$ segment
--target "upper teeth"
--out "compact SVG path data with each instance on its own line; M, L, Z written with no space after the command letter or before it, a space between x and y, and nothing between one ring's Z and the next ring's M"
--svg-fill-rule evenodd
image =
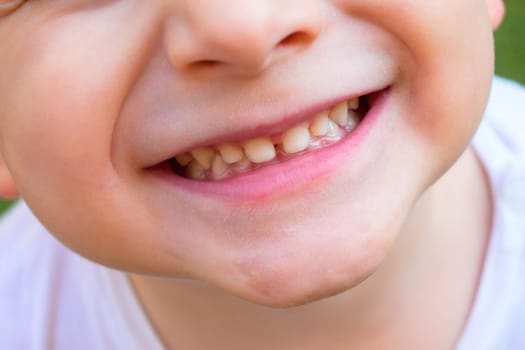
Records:
M338 104L330 110L319 113L308 122L303 122L290 128L281 134L265 137L260 137L237 143L226 143L205 147L200 147L183 154L178 155L174 158L180 166L185 167L187 176L193 179L203 180L208 179L220 179L232 175L245 172L261 164L266 164L276 160L279 155L285 156L320 147L339 141L346 134L354 130L358 125L361 118L357 111L359 107L359 99L355 98Z
M276 151L274 145L272 141L269 137L262 137L250 140L244 143L244 151L247 157L251 162L256 163L263 163L272 160L276 157Z
M290 129L283 134L282 144L284 152L291 154L297 153L307 149L310 142L311 136L309 130L308 124L304 123Z

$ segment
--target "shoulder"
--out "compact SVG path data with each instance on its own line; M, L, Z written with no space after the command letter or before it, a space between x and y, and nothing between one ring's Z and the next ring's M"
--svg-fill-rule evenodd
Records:
M19 202L0 219L0 349L161 349L162 347L146 318L125 274L91 262L71 251L60 243L46 230L23 202Z
M473 141L474 147L486 171L490 183L492 195L492 231L477 295L470 319L457 349L521 349L525 344L525 337L522 330L525 319L525 281L522 276L525 269L525 88L518 84L501 78L495 78L490 99L484 119Z
M45 251L49 252L48 246L57 246L57 243L45 235L46 231L35 218L24 202L20 201L7 211L2 217L0 221L0 288L0 292L4 293L7 282L14 275L29 267L36 268L42 268L43 264L40 264L45 257L42 253Z
M500 101L504 102L509 102L518 103L523 109L525 106L525 101L522 100L525 96L525 87L520 83L503 77L495 76L493 80L491 94L489 104L489 110L492 104L496 104ZM509 110L513 110L510 107Z
M20 201L3 216L0 222L0 311L0 348L41 349L50 346L54 348L64 348L62 338L65 333L79 333L81 327L87 337L90 331L84 315L88 314L86 309L86 288L91 290L86 282L93 280L96 273L94 266L66 248L51 235L40 223L23 201Z
M43 266L37 262L42 262L46 257L42 252L49 252L49 254L56 254L59 249L59 243L50 237L45 229L34 216L24 202L20 201L7 211L0 221L0 286L13 273L22 271L25 267L38 268Z
M495 76L493 83L489 100L485 115L479 131L474 140L475 145L479 148L487 148L480 144L483 142L489 143L488 147L497 147L499 151L514 157L525 157L525 87L516 82ZM484 136L485 140L478 140ZM488 137L490 131L492 137Z
M507 204L513 206L516 212L520 212L520 216L525 216L522 211L525 206L525 88L519 84L502 78L495 78L489 102L485 116L474 138L473 143L475 149L489 176L493 192Z
M522 126L525 126L525 87L519 83L508 79L496 76L493 80L492 87L487 108L487 115L489 119L494 116L499 116L505 120L512 118L514 122Z
M46 230L42 227L25 204L21 201L13 206L2 218L0 222L0 310L0 329L10 331L0 332L0 348L22 348L33 349L43 347L36 344L42 338L43 326L46 305L44 300L49 297L49 287L53 278L52 274L53 270L59 271L61 263L61 252L59 244L47 234ZM37 322L42 330L38 330Z

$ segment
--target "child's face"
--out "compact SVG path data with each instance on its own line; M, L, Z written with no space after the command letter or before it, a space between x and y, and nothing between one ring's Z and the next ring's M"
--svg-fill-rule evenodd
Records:
M21 195L47 227L67 245L95 261L131 271L202 279L249 300L270 305L298 304L348 289L373 273L385 257L416 200L454 162L467 145L482 116L492 74L492 39L488 7L498 0L122 0L31 0L0 20L0 153ZM294 130L317 141L317 149L293 154L293 146L302 149L300 137L282 146L286 131L299 124L314 124L314 115L361 94L361 108L355 114L363 118L355 131L331 130L340 136L323 136L325 117L318 117L319 130L305 135L306 127ZM173 157L205 145L217 149L225 142L252 147L257 136L280 145L247 151L251 160L230 166L215 158L213 169L207 172L194 165L169 167ZM276 164L253 170L254 164L270 158L277 147ZM204 181L185 179L180 175L189 168L194 177L206 176ZM233 162L238 152L235 147L221 159ZM206 168L206 151L196 156ZM210 178L225 176L220 182Z

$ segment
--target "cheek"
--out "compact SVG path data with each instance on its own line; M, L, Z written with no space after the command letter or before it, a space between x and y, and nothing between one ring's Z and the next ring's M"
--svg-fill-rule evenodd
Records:
M115 177L110 155L111 145L112 126L115 121L114 113L115 109L110 96L101 91L97 91L94 79L81 71L76 71L72 62L56 65L51 54L38 57L38 65L23 65L17 75L17 80L7 98L9 112L3 116L2 124L2 149L7 160L21 195L49 229L60 236L60 232L69 232L59 238L68 243L83 239L77 232L94 226L88 221L101 216L98 202L109 206L103 195L111 187ZM84 212L92 213L89 218L85 218ZM84 81L78 85L76 81Z
M138 17L147 15L148 5L143 11L130 17L129 9L116 9L124 14L102 14L102 26L96 11L49 20L40 26L33 21L20 28L10 39L10 52L0 56L0 65L13 68L0 76L0 92L6 102L0 106L0 147L22 196L41 221L55 236L72 249L89 258L114 267L142 271L159 259L173 260L173 256L165 257L151 246L154 240L143 233L153 231L148 213L143 210L144 198L139 198L133 189L137 184L130 169L117 168L114 151L116 129L120 120L120 113L128 95L150 54L157 44L155 20ZM134 2L117 2L123 6Z
M457 157L470 141L480 121L485 109L493 73L493 53L491 37L487 34L484 41L472 36L472 40L478 40L479 45L473 45L469 47L461 45L451 48L454 53L449 55L441 53L423 63L416 72L409 72L415 76L409 89L410 93L409 109L415 112L408 119L408 123L414 125L418 137L438 151L443 152L448 161Z
M397 35L406 46L408 55L402 69L406 84L406 110L411 112L404 117L415 136L435 152L434 156L443 160L447 167L455 160L468 144L483 114L488 96L493 72L493 41L490 21L484 1L470 0L457 1L448 0L439 2L406 0L398 0L397 14L394 7L389 7L385 18L393 18L390 23L381 23ZM466 18L464 13L470 13Z
M405 118L415 135L430 145L442 144L447 146L443 151L453 154L464 148L478 124L486 103L493 71L493 52L491 23L488 15L485 1L477 0L449 0L441 1L395 0L390 1L374 0L334 0L348 15L363 18L394 35L405 48L401 71L404 78L406 97L405 110L410 111Z
M397 85L404 95L401 99L400 116L396 126L411 144L406 147L417 147L428 156L421 162L421 171L431 174L431 180L439 176L455 161L467 146L483 114L493 73L493 50L491 25L484 0L455 0L435 1L401 0L384 1L378 0L334 0L350 16L362 18L393 35L400 42L400 73L402 77Z
M27 189L36 187L29 180L37 174L40 181L50 181L51 187L63 188L65 178L89 179L85 170L88 166L92 175L99 173L109 166L112 126L115 122L116 106L112 99L112 95L99 88L101 81L82 70L77 69L77 64L82 65L84 61L62 62L52 53L47 52L38 58L38 65L22 65L23 69L15 73L17 78L7 99L7 112L2 122L6 132L2 134L5 154L21 181L21 191L25 188L26 179L29 185Z
M66 188L65 179L71 179L87 187L110 182L114 171L112 148L114 132L122 106L144 59L139 52L146 56L149 51L146 45L152 45L152 29L144 28L146 21L137 21L137 25L130 25L128 20L132 10L131 6L123 4L91 11L73 11L69 14L46 14L46 20L28 20L24 25L19 27L9 41L11 50L0 59L3 65L14 68L0 78L0 87L7 99L3 109L0 135L4 153L14 171L22 190L31 191L38 186L31 183L36 173L40 183L49 182L47 188Z
M82 235L89 231L96 232L98 227L115 227L118 218L108 218L108 209L130 201L126 198L113 163L112 154L113 134L120 110L136 68L136 62L129 58L131 48L112 43L106 38L137 34L121 31L116 22L88 32L92 20L84 22L73 15L69 20L50 20L41 26L29 21L18 29L9 40L10 50L0 57L0 65L11 68L0 76L0 92L5 101L0 107L0 148L22 196L48 228L73 247L90 244L77 244L82 239L93 240L93 236ZM116 236L104 238L108 242Z

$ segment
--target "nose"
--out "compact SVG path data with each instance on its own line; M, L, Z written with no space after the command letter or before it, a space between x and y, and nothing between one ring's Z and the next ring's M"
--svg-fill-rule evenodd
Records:
M309 0L185 0L168 20L166 34L166 47L171 64L180 72L213 66L227 67L248 74L256 74L278 61L312 44L320 34L324 24L323 17L315 1Z

